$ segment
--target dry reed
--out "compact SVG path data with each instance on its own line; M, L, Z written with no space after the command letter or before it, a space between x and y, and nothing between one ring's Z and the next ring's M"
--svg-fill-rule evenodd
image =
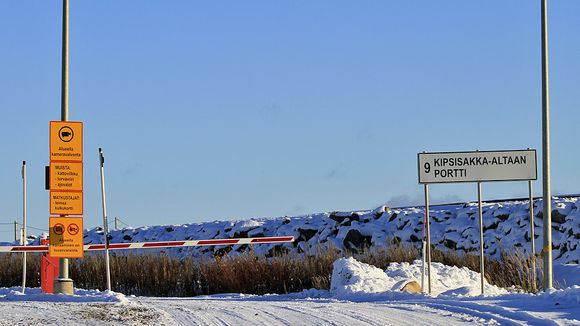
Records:
M336 249L324 249L318 248L312 253L302 254L281 252L271 257L257 256L251 251L239 255L208 258L193 258L177 259L163 252L141 254L111 255L111 267L112 289L128 295L155 296L190 296L221 293L242 293L255 294L295 292L310 288L329 289L333 262L340 257L352 256L361 261L384 269L392 262L411 262L421 256L415 247L396 245L387 248L366 248L357 252L341 252ZM489 283L504 287L514 287L530 292L536 292L531 272L531 261L519 251L512 253L503 252L499 260L486 260L486 278ZM90 289L105 289L104 261L101 254L87 254L84 259L71 260L70 273L76 287ZM21 284L22 262L22 254L2 254L0 258L0 287L17 286ZM468 268L479 272L479 256L471 254L460 254L448 251L433 250L432 260L448 265ZM27 285L33 287L40 286L40 254L29 255ZM536 279L541 278L541 269L537 269Z

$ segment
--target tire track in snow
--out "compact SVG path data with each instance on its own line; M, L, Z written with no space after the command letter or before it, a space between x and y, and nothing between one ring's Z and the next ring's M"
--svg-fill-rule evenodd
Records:
M475 302L469 302L456 300L452 301L437 299L437 301L422 301L414 302L420 305L446 311L462 313L490 320L494 320L503 325L526 325L530 324L537 325L559 325L554 321L537 317L527 312L510 310L496 305L482 304Z

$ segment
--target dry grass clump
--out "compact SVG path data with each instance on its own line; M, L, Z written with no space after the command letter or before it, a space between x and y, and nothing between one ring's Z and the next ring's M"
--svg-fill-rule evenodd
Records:
M384 269L392 262L410 262L420 258L420 253L414 246L394 245L387 248L366 248L357 252L341 252L336 249L326 249L318 248L314 253L302 254L281 252L272 257L257 256L251 251L239 255L208 258L191 258L181 259L174 258L163 252L140 254L119 255L111 254L111 269L112 289L129 295L154 296L190 296L221 293L242 293L255 294L296 292L311 288L329 289L333 262L340 257L352 256L358 260ZM536 292L530 270L531 261L520 252L510 253L503 252L500 260L486 260L486 278L489 283L504 287L515 287L530 292ZM86 254L84 259L70 260L70 275L77 288L102 289L106 286L103 253ZM22 254L1 254L0 259L0 287L20 286L22 271ZM479 271L479 256L471 254L460 254L453 252L432 250L432 261ZM30 255L27 264L28 273L27 286L40 286L40 254ZM540 269L536 278L542 277Z
M526 257L520 249L510 252L502 250L499 260L485 259L485 279L491 284L501 287L514 287L530 293L536 293L538 289L537 285L542 283L538 280L541 280L543 268L536 261L535 268L536 274L534 279L532 269L534 265L532 257ZM466 267L474 271L480 272L480 257L476 254L465 254L452 251L448 251L432 250L432 260L450 266Z
M22 286L22 261L23 257L22 253L8 253L4 254L0 254L0 287L18 286ZM27 253L27 272L26 283L27 287L40 287L40 254Z

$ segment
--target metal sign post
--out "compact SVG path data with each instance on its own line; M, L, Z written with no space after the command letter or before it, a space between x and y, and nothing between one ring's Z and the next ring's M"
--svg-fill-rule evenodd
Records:
M104 176L104 156L101 148L99 148L99 160L100 166L101 186L103 218L103 229L105 249L105 260L106 274L107 290L111 292L110 264L109 255L108 223L106 207L105 179Z
M17 242L19 238L18 237L18 229L19 231L18 222L16 221L14 221L14 241Z
M428 184L424 184L425 202L425 218L426 234L427 244L426 242L427 250L426 254L427 258L427 270L428 290L428 294L431 295L431 257L431 248L430 227L429 204L429 197Z
M481 294L484 295L485 266L484 249L484 235L482 205L482 199L481 182L477 182L478 202L478 211L480 237L479 241L480 243L480 262L481 290Z
M531 263L532 267L531 269L532 287L535 292L536 288L536 268L535 245L535 235L534 212L534 205L532 187L532 180L528 181L529 199L529 215L530 231L531 253L530 258L531 256Z

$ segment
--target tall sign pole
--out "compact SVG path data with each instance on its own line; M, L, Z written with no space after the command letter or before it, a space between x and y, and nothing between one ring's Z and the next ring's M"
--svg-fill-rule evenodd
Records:
M26 184L27 180L26 175L26 163L27 162L23 161L21 173L23 182L23 246L27 245L26 237L27 237L27 192ZM26 252L23 252L23 272L22 289L22 293L25 293L26 283L26 279L27 269L26 271L27 256Z
M541 17L542 71L542 160L543 174L542 178L543 186L543 247L542 252L543 256L544 290L553 288L552 251L551 212L551 196L550 173L550 141L549 118L549 94L548 71L548 33L547 10L547 0L541 0Z
M63 0L63 18L62 41L62 68L61 91L61 121L68 121L68 77L69 59L68 61L69 53L68 49L69 31L69 4L68 0Z
M68 61L69 19L69 0L63 0L62 46L62 66L61 89L61 121L68 121ZM59 258L59 275L54 284L60 284L54 287L56 293L73 294L73 281L69 277L69 266L68 258Z

